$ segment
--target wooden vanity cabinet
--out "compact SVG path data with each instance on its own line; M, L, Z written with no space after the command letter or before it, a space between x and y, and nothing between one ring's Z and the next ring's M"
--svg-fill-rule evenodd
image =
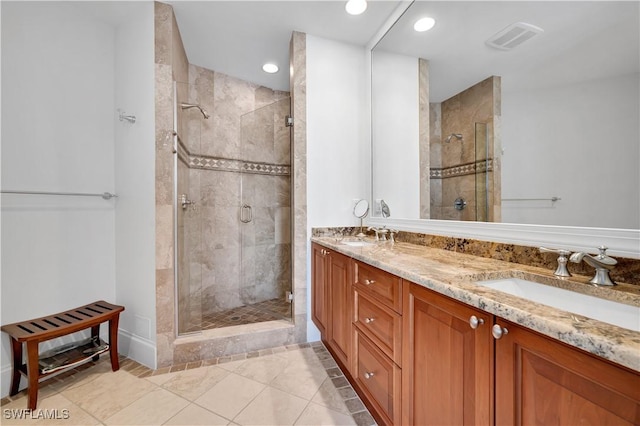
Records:
M402 424L410 425L489 425L493 423L493 339L491 329L493 316L413 283L405 282L404 293L404 306L402 390Z
M352 311L351 284L351 271L350 258L339 253L334 252L314 243L312 247L313 256L312 311L312 319L321 332L322 338L336 358L347 368L349 367L352 335L351 322Z
M507 321L499 319L495 322L502 328L502 336L495 341L495 372L496 424L527 425L640 425L640 374Z
M361 262L313 244L312 320L320 329L324 341L341 366L347 368L346 374L379 424L412 425L610 425L640 425L640 373L626 368L521 326L517 325Z

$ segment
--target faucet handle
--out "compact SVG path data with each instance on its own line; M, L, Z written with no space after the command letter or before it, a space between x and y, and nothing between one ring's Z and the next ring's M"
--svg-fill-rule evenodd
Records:
M602 245L598 247L599 253L598 257L600 258L609 257L606 253L606 252L608 249L608 247Z
M389 235L389 240L393 243L395 243L395 236L398 232L399 231L394 229L390 229L388 230L390 237Z
M572 277L567 267L568 258L571 254L570 250L563 249L559 249L543 247L539 247L539 251L543 253L547 252L550 253L555 253L559 255L557 259L558 265L554 273L555 276L562 277Z
M554 253L558 254L562 256L568 256L572 253L568 250L564 249L559 249L543 247L539 247L539 251L542 252L547 252Z
M615 259L611 257L606 254L606 249L607 251L608 247L601 245L602 246L598 247L599 253L596 258L601 261L604 265L611 267L615 266L617 263L616 259Z

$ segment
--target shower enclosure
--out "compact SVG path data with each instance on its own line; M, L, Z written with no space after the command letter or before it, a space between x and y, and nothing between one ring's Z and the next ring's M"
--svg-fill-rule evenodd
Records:
M177 334L191 333L209 329L267 321L292 321L292 307L289 296L292 288L291 229L290 128L285 125L290 112L290 99L287 92L280 92L207 70L207 78L197 79L195 84L175 83L174 108L175 225Z

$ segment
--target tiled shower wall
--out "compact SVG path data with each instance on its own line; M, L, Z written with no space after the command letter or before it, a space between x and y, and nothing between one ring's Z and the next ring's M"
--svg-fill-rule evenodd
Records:
M501 114L500 85L500 77L493 76L463 91L441 103L431 103L430 108L431 131L430 138L431 178L430 182L431 210L431 219L468 220L476 220L476 172L484 173L485 161L476 158L475 131L475 123L486 123L489 130L489 161L490 165L488 190L489 194L489 221L500 221L500 155L496 155L500 150L500 118ZM461 210L454 209L454 200L461 196L467 203L466 209ZM453 138L449 143L445 142L446 137L452 133L463 134L463 141Z

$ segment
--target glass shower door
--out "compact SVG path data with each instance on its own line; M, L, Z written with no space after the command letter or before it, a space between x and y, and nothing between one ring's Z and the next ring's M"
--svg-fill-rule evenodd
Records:
M292 319L292 304L288 297L292 289L291 206L290 128L285 124L290 112L290 98L286 97L263 106L241 117L241 150L243 160L241 170L241 185L239 213L241 240L241 266L240 299L249 309L246 315L255 322Z

